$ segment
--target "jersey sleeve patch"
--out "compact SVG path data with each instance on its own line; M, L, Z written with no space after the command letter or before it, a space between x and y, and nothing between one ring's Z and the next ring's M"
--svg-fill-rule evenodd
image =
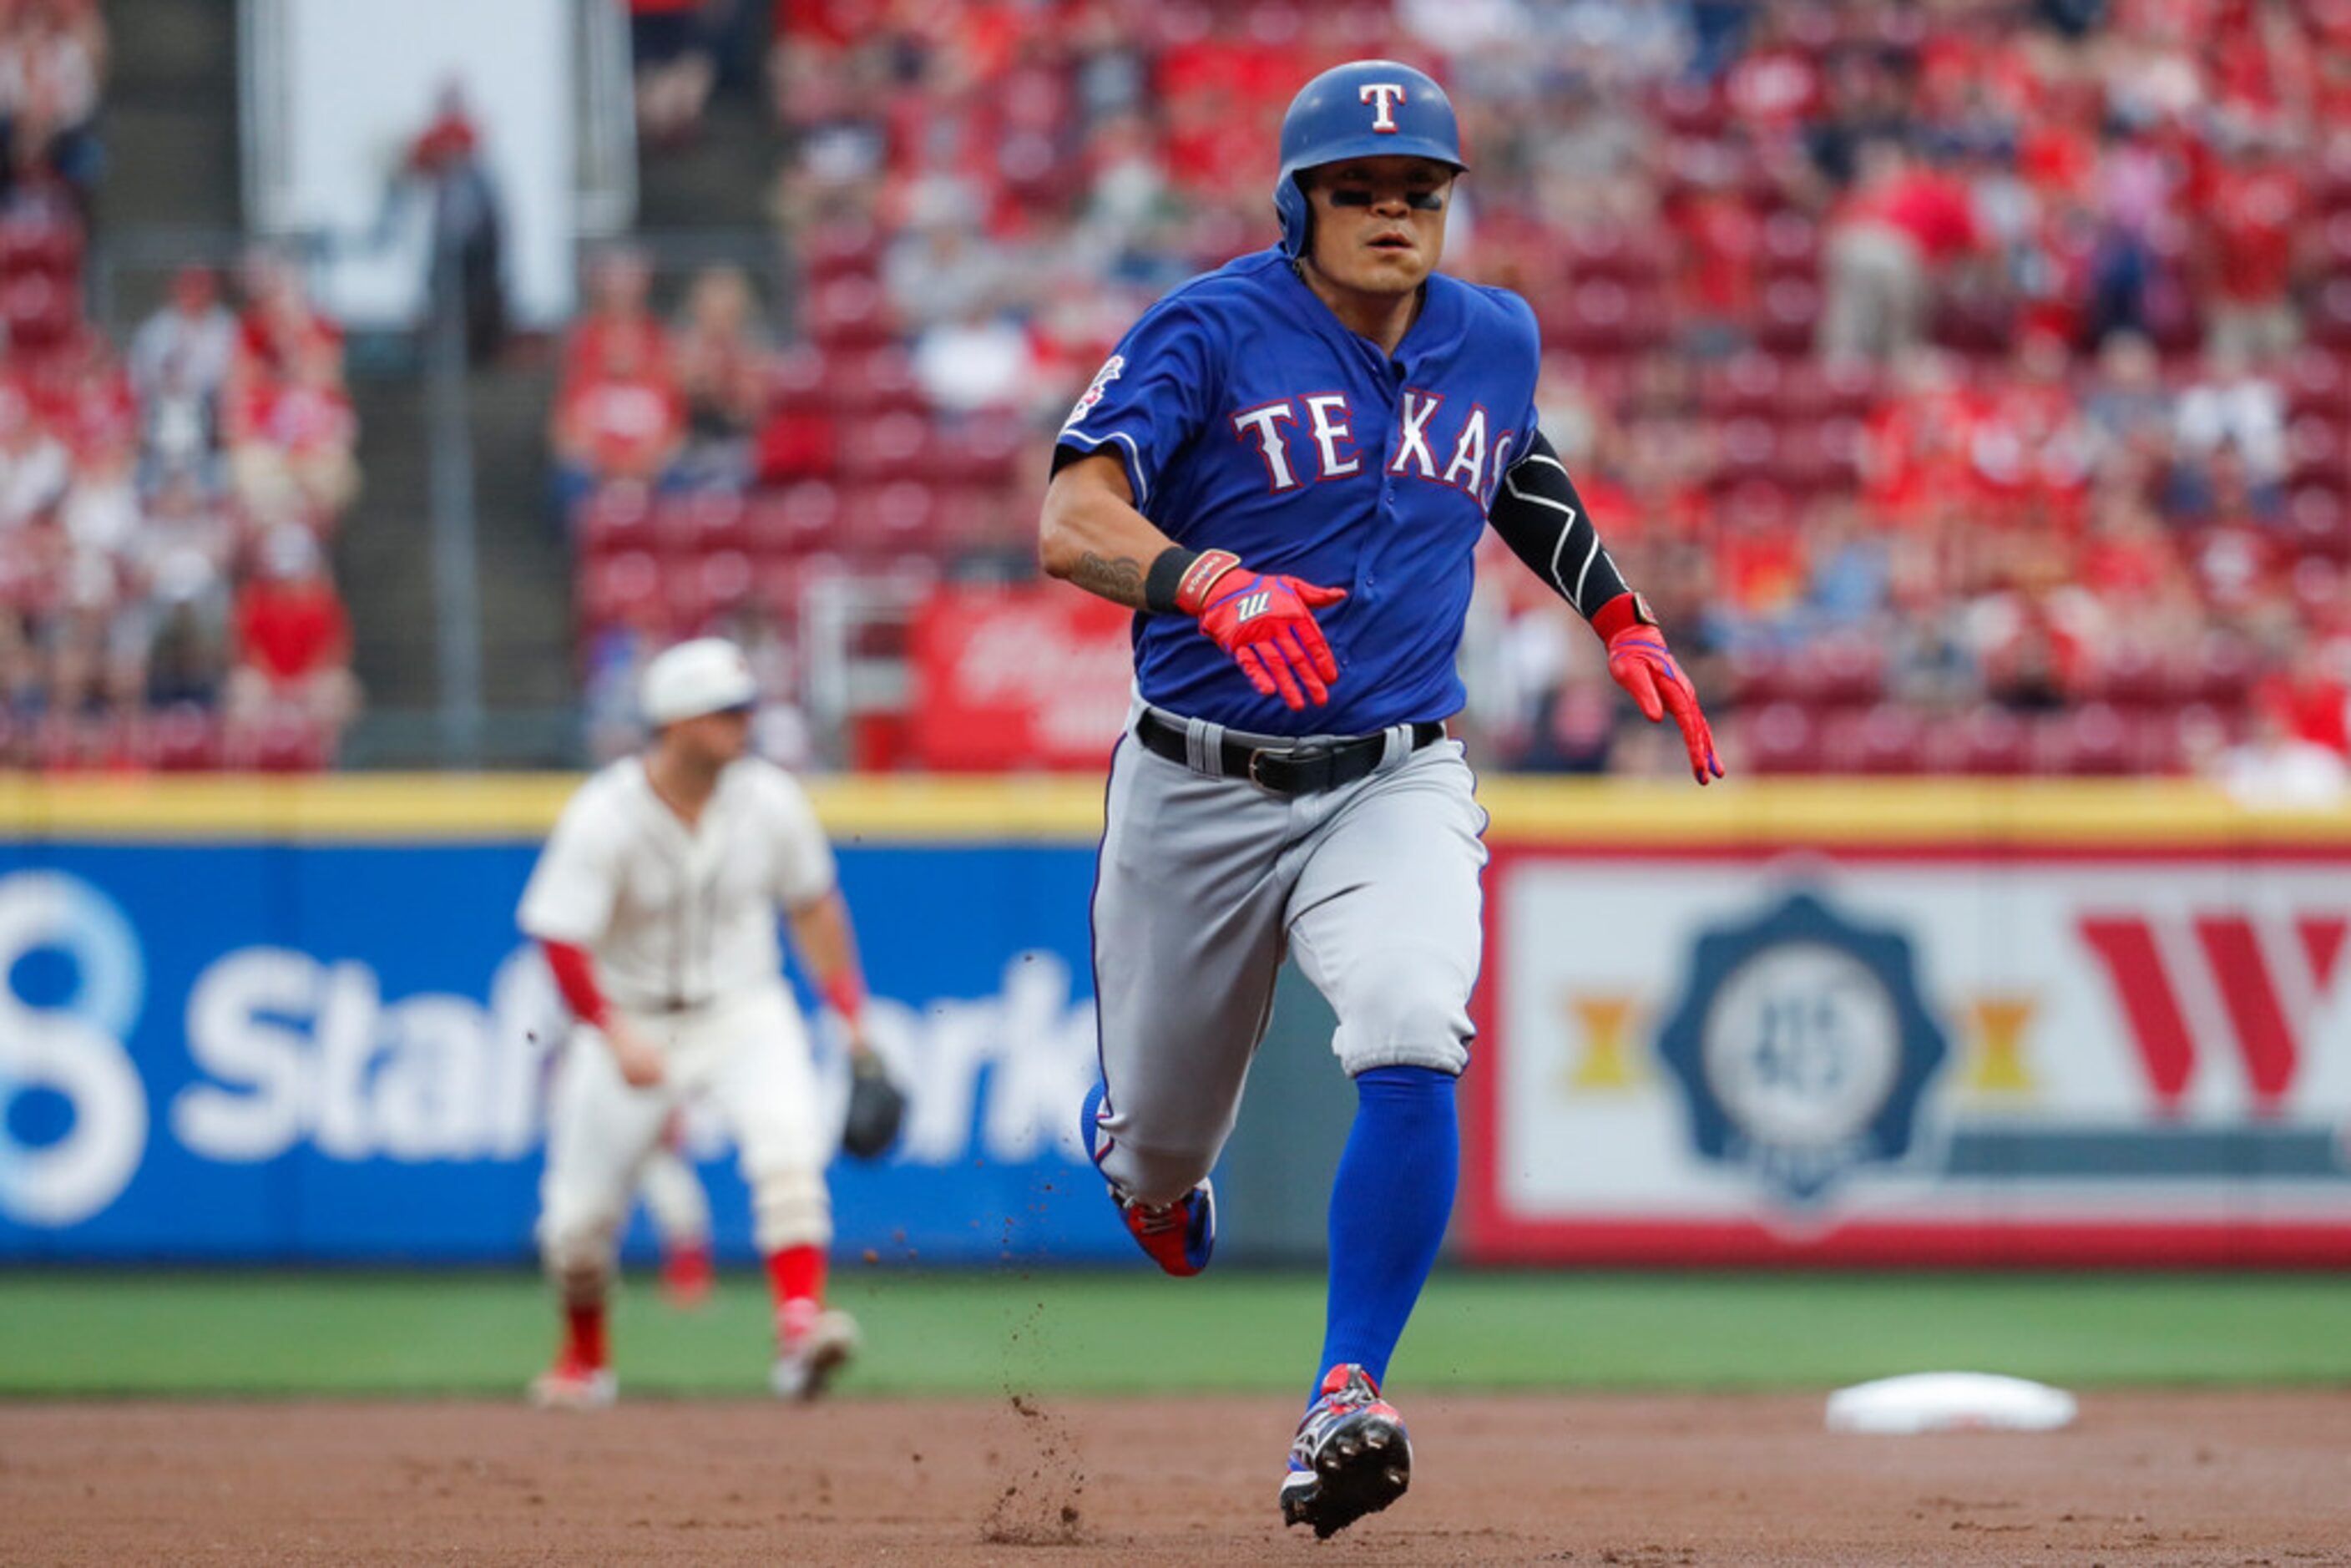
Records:
M1102 401L1110 383L1117 380L1125 367L1125 358L1113 352L1104 363L1075 403L1061 427L1061 434L1068 434L1082 423L1088 413Z
M1148 504L1151 488L1167 457L1198 436L1221 361L1216 332L1196 309L1174 296L1145 312L1117 346L1072 409L1056 444L1089 454L1114 442L1124 455L1137 506Z

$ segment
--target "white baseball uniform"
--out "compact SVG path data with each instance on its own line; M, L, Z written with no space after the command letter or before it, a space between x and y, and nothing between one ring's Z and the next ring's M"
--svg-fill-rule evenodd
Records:
M831 1242L831 1215L822 1171L830 1153L818 1123L807 1031L782 978L778 916L822 899L835 887L834 856L802 789L783 770L755 758L731 763L691 829L653 790L641 758L616 761L585 782L566 807L525 891L517 919L529 936L586 948L609 1006L627 1017L664 1056L664 1082L644 1090L626 1084L600 1029L578 1024L554 1080L538 1242L551 1273L572 1284L608 1277L632 1190L674 1107L686 1095L706 1095L729 1124L753 1197L756 1242L763 1252Z

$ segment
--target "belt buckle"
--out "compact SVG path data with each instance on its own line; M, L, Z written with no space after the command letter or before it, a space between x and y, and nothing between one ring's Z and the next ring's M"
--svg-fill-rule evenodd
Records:
M1307 743L1290 747L1253 748L1249 755L1247 770L1248 780L1254 786L1271 793L1290 794L1301 792L1296 789L1283 789L1262 779L1259 771L1260 759L1270 757L1279 762L1292 765L1309 764L1328 759L1337 748L1326 743Z

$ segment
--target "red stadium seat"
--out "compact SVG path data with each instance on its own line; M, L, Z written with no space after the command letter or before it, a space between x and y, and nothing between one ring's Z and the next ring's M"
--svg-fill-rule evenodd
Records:
M2293 490L2287 504L2286 532L2296 552L2339 561L2351 559L2351 508L2347 508L2343 489L2332 486L2306 485Z
M900 412L854 423L844 432L838 470L844 480L872 484L903 476L920 464L933 442L932 424L918 413Z
M592 493L575 513L574 527L576 547L584 557L651 549L654 537L652 496L643 486L632 485L608 485Z
M10 346L19 352L38 353L65 342L78 321L78 303L72 285L62 283L45 272L19 274L0 286L0 320L5 320Z
M984 488L998 487L1012 483L1020 459L1034 437L1018 418L976 416L960 423L936 448L936 455L946 463L946 468L931 476L939 482Z
M1890 703L1873 707L1853 720L1853 751L1851 771L1865 775L1890 776L1917 774L1927 769L1926 725L1918 712L1907 706Z
M0 220L0 276L13 277L38 273L68 287L74 284L81 268L83 240L80 225L69 217L37 209Z
M1792 275L1810 278L1818 275L1821 242L1818 224L1811 216L1792 209L1782 209L1771 214L1763 222L1761 232L1761 256L1768 275L1776 277Z
M824 221L807 231L799 248L799 258L810 280L813 283L848 273L872 274L878 267L883 246L880 231L870 218L856 216Z
M920 411L924 405L910 354L895 344L841 356L827 389L828 403L844 414L867 415L893 411Z
M1792 414L1855 420L1865 419L1875 407L1880 390L1876 371L1865 363L1848 361L1827 365L1817 361L1798 361L1789 374L1784 405Z
M1876 704L1883 693L1884 653L1876 644L1861 637L1843 636L1821 639L1805 650L1794 674L1805 700L1818 706L1857 707Z
M831 546L841 534L842 508L841 490L824 481L808 481L791 486L761 502L755 512L754 548L761 557L804 553Z
M2343 359L2320 348L2307 348L2294 355L2285 365L2283 380L2291 416L2314 413L2337 420L2351 418L2351 376L2346 376Z
M2027 772L2031 753L2031 736L2026 725L2013 715L1999 708L1987 706L1974 710L1955 722L1956 745L1946 749L1953 771L1978 776L2012 776Z
M2219 634L2208 636L2198 650L2194 670L2188 686L2193 699L2225 708L2241 704L2261 672L2260 661L2251 650L2232 637Z
M223 739L219 721L211 712L193 703L178 703L166 707L150 718L143 747L151 767L165 772L213 771L221 768L223 759Z
M2095 680L2099 698L2121 710L2149 710L2166 706L2176 698L2175 675L2169 663L2139 643L2123 643L2108 653Z
M331 759L330 739L322 727L298 712L281 711L264 718L252 730L232 737L226 758L230 767L266 773L307 773L323 770Z
M1755 713L1745 727L1749 767L1759 776L1809 774L1821 771L1823 759L1818 723L1809 710L1792 702L1771 703Z
M674 564L664 574L669 624L685 635L705 631L713 618L739 607L753 599L758 581L751 558L738 550L720 550L696 559Z
M1754 327L1757 342L1765 349L1782 353L1800 353L1812 348L1823 307L1822 287L1809 277L1789 275L1771 278L1764 285Z
M1708 141L1719 136L1726 123L1726 110L1714 82L1685 75L1667 81L1658 89L1654 100L1654 110L1669 132Z
M1793 700L1796 695L1785 658L1772 650L1747 649L1731 655L1730 669L1733 702L1741 708L1762 707L1778 702Z
M2346 447L2343 421L2314 411L2294 415L2287 430L2288 483L2297 488L2322 487L2341 491L2351 487L2351 448Z
M1742 416L1772 417L1784 409L1788 377L1782 361L1771 355L1752 351L1742 352L1707 371L1700 378L1698 390L1701 411L1719 420Z
M878 282L864 274L847 273L825 280L809 290L806 326L809 338L827 350L872 348L888 340L893 331L884 295Z
M663 574L659 559L648 551L633 549L591 559L580 575L579 586L581 617L590 629L622 621L636 622L657 611L662 602Z
M2035 738L2034 761L2036 771L2079 776L2120 777L2137 772L2140 752L2137 731L2112 705L2093 702L2074 711L2043 721Z
M1771 477L1779 458L1779 429L1773 422L1757 415L1743 415L1726 422L1717 429L1711 485L1719 490L1730 490Z
M2338 351L2351 351L2351 274L2329 278L2320 287L2306 316L2306 325L2313 340Z
M653 530L658 552L670 559L693 558L721 550L741 550L749 548L747 508L745 497L725 489L702 489L663 497L655 504Z
M935 527L941 517L939 492L934 486L915 480L896 480L852 499L851 511L855 522L855 540L861 550L889 556L907 551L929 551L936 547Z

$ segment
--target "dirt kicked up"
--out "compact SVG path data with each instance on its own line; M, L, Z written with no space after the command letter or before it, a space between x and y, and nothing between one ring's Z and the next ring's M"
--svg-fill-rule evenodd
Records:
M1817 1397L1433 1397L1405 1401L1418 1458L1410 1495L1325 1544L1280 1527L1275 1498L1290 1409L1269 1399L850 1401L825 1406L643 1402L589 1416L478 1404L0 1405L0 1561L63 1563L299 1562L995 1563L1082 1562L1671 1564L2351 1564L2351 1391L2303 1394L2088 1394L2078 1427L2061 1434L1881 1438L1826 1435Z

